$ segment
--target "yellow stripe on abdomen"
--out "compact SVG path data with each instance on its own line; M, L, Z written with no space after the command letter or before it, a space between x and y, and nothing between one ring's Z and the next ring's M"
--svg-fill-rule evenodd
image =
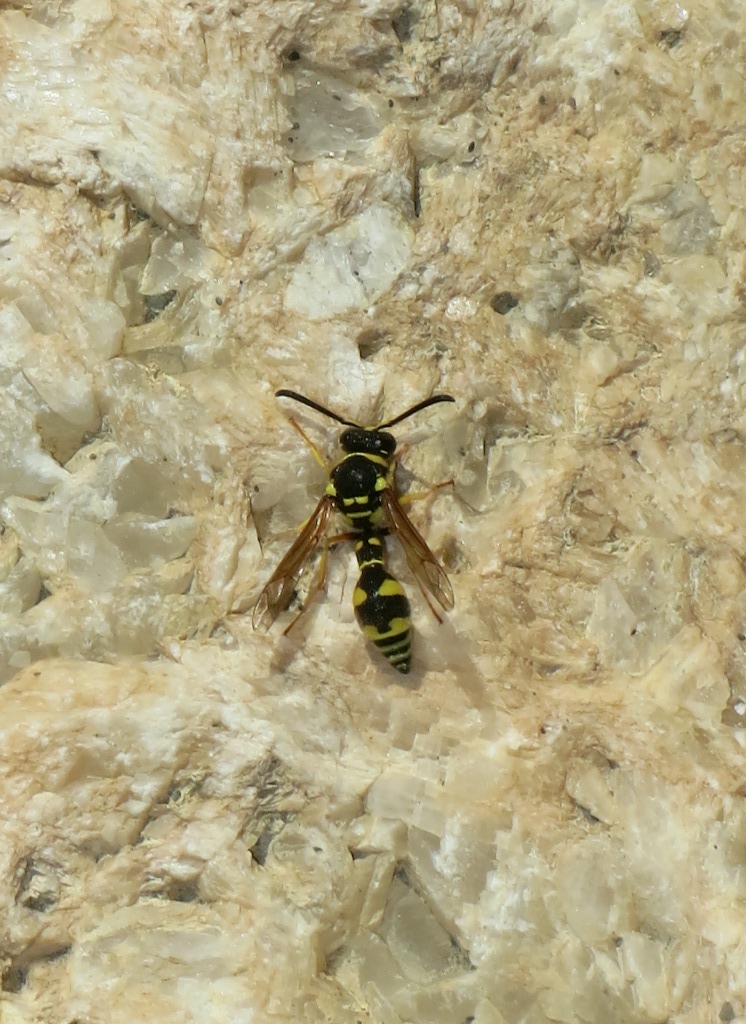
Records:
M383 631L379 629L377 625L368 624L362 626L362 630L365 637L374 642L388 639L392 637L399 636L408 631L410 627L410 620L407 618L394 618L389 624L389 628Z

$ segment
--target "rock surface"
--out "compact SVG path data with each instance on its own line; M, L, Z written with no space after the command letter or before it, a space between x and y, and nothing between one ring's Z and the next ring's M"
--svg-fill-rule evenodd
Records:
M335 1024L695 1024L746 1019L744 724L746 717L744 236L746 232L743 119L746 16L739 4L549 0L310 0L174 5L162 1L34 2L0 10L0 521L0 850L1 1024L331 1022ZM354 557L346 544L332 551L326 594L289 633L253 631L250 612L264 583L324 488L324 474L287 420L293 414L326 458L332 458L338 425L272 397L278 387L299 389L352 420L381 422L437 390L457 398L401 425L403 489L454 479L411 512L452 578L457 608L440 627L429 613L393 540L390 565L413 596L415 631L413 672L402 678L365 645L353 617Z

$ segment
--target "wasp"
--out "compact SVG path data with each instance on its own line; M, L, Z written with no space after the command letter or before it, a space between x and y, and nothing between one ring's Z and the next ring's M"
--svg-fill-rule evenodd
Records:
M451 395L437 394L418 403L387 422L366 427L344 418L298 392L282 389L275 396L294 400L345 426L338 439L343 456L331 469L325 492L296 539L263 588L253 612L253 627L271 625L293 598L299 580L311 556L325 538L330 517L336 510L349 530L327 541L315 590L323 589L326 577L326 554L329 544L342 540L354 540L359 576L353 595L354 612L363 634L399 672L408 673L411 661L411 608L403 586L386 568L385 536L395 534L403 545L408 565L436 618L443 621L430 596L445 612L454 606L453 590L445 572L405 512L395 487L397 441L388 429L435 403L456 401ZM323 463L320 455L295 421L291 421Z

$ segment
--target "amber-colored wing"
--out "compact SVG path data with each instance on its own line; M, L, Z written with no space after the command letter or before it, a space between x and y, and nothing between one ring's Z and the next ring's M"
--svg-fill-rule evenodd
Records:
M320 501L311 517L304 525L294 543L282 559L262 591L254 608L252 622L254 628L270 626L281 612L287 608L292 598L299 580L310 557L324 536L329 516L334 508L333 499L326 494Z
M445 571L439 563L420 534L404 511L392 488L386 488L382 493L382 505L392 533L397 535L403 545L408 565L425 595L429 592L444 610L450 610L454 605L454 597L452 588ZM433 607L434 614L438 614Z

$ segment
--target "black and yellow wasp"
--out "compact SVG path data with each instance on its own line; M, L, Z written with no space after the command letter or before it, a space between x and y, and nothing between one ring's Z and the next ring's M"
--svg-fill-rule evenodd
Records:
M339 511L349 531L330 539L326 544L345 539L354 540L360 576L353 594L354 612L365 637L370 640L398 671L408 673L411 660L411 617L409 601L401 585L386 568L384 537L394 533L402 543L408 565L438 621L442 618L428 595L445 611L454 606L453 590L445 572L404 511L395 489L396 439L387 429L433 404L456 401L449 395L439 394L423 400L395 418L376 426L364 427L342 417L301 394L281 388L276 394L307 406L347 427L338 438L344 456L332 468L323 497L261 592L253 613L253 626L269 626L290 603L309 558L324 539L330 515ZM314 592L323 588L326 577L326 546ZM297 422L290 420L310 445Z

